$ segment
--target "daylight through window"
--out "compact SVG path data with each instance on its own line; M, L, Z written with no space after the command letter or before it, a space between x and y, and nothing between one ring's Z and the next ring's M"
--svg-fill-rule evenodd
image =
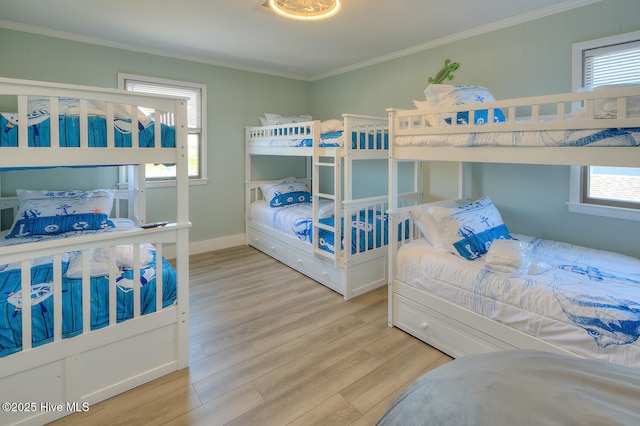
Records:
M121 85L125 90L164 95L179 96L188 98L187 107L188 139L188 174L190 178L204 178L204 171L203 162L205 147L202 143L205 139L203 113L206 91L206 87L195 83L181 82L163 79L157 79L143 76L121 75ZM175 180L175 165L147 164L145 171L147 180ZM174 125L164 121L168 118L162 116L163 124ZM142 111L148 114L152 111Z
M583 61L583 86L601 86L611 84L640 84L640 40L636 39L589 48L582 51ZM593 204L640 209L640 168L600 167L583 167L582 178L582 193L581 202Z

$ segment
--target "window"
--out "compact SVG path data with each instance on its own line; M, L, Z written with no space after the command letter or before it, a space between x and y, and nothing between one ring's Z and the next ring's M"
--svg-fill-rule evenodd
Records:
M206 180L206 140L205 124L206 86L201 84L119 73L119 87L126 90L164 95L188 97L187 108L188 140L188 175L191 180L197 179ZM151 183L161 183L175 180L175 166L147 164L145 170L147 181Z
M572 167L571 176L571 194L570 207L572 211L615 217L640 220L640 168L604 167ZM640 31L579 43L573 45L573 90L586 86L600 86L609 84L636 83L640 84ZM623 211L623 209L634 209L629 211Z

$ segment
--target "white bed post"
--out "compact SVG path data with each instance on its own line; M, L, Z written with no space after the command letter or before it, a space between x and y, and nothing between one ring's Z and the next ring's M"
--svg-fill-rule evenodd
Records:
M398 164L395 159L394 140L394 128L395 112L392 108L388 110L389 124L389 130L388 153L389 162L388 167L388 183L389 187L388 194L389 194L388 207L392 213L398 206ZM392 307L393 299L393 285L395 266L395 256L397 249L398 231L396 221L393 214L389 216L388 256L388 268L387 272L388 292L388 326L393 327L393 311Z
M252 203L251 196L250 188L251 176L251 161L249 153L249 147L250 131L247 125L245 127L245 179L244 183L245 195L245 244L248 245L249 243L249 220L251 201Z
M145 164L140 165L131 165L127 166L126 176L128 196L128 203L127 207L128 211L128 217L134 221L138 226L141 224L146 222L146 203L141 201L146 199L146 191L145 184L146 174L144 170ZM142 182L141 178L140 174L142 174Z
M467 187L465 183L468 169L468 164L465 162L458 162L458 199L466 199L470 198L471 194L467 191Z
M177 290L178 318L177 333L178 369L188 368L189 358L188 354L189 342L189 234L189 201L188 194L189 188L188 163L187 105L185 100L177 100L176 105L176 143L177 153L176 170L177 221L178 227L177 234L176 250L178 285Z

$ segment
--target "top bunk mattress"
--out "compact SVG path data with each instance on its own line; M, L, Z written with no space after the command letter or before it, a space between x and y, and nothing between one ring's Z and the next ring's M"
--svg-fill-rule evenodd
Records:
M573 147L596 146L619 147L640 146L640 85L616 85L569 93L496 101L487 89L479 86L454 86L443 84L432 84L425 89L426 101L414 101L417 110L395 111L391 113L395 145L410 147Z
M377 132L375 134L362 132L352 132L350 145L352 149L388 149L388 132L385 131L384 134ZM249 142L249 147L313 147L313 139L309 137L295 138L280 138L273 136L272 138L258 139L251 139ZM336 131L321 134L321 138L318 147L343 147L345 139L344 136L344 131Z
M416 240L400 248L397 255L397 280L465 308L471 311L529 334L584 357L599 359L640 369L640 259L564 243L521 235L514 235L518 240L531 243L533 247L532 256L534 268L529 274L514 277L489 271L482 260L469 261L447 252L436 251L425 239Z
M590 129L584 130L553 130L529 131L466 133L433 135L427 134L422 135L398 136L395 140L397 146L418 147L578 147L595 146L618 147L635 147L640 146L640 127L631 128Z
M28 147L51 147L51 117L48 110L39 110L28 113ZM81 127L79 115L58 115L59 147L80 147L80 131ZM107 121L105 115L88 115L87 119L88 139L88 147L107 147ZM19 121L16 114L8 113L0 113L0 147L18 147L18 129ZM114 134L114 146L120 148L132 148L132 127L130 118L115 117L113 122ZM138 146L144 148L153 148L155 144L155 126L153 121L146 119L139 119L136 126L138 133ZM175 128L161 123L161 148L175 148Z

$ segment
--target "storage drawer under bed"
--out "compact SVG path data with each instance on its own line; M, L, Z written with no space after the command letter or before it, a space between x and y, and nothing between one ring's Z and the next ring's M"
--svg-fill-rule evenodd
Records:
M478 331L434 310L419 304L393 292L394 325L454 357L459 357L464 355L516 348Z
M253 228L249 227L247 240L248 244L254 247L305 275L342 294L346 291L341 269L334 267L333 262L315 256L276 238Z
M333 263L331 262L301 251L291 247L287 251L287 264L302 273L334 290L344 294L345 287L341 275L342 271L334 267Z
M248 227L248 237L247 239L248 243L263 252L276 259L286 263L286 259L287 247L285 243L254 229Z

